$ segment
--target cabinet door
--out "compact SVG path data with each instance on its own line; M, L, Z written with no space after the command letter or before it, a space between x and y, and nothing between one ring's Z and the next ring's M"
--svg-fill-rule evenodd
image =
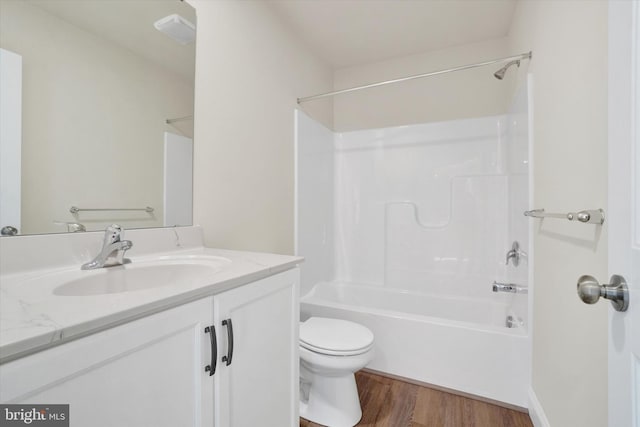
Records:
M215 408L216 426L227 427L291 427L299 425L298 412L299 369L298 350L298 293L299 269L294 269L215 296L214 301L215 324L219 331L219 356L215 392L216 403ZM233 331L233 349L228 334L230 325Z
M116 327L4 364L0 366L0 398L3 403L70 404L70 425L77 427L140 427L213 426L213 379L204 368L210 363L211 351L209 335L203 329L213 323L213 299L210 297L165 311Z

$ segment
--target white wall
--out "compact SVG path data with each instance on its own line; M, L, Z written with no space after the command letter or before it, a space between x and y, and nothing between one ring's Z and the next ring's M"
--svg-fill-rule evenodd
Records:
M297 106L296 98L305 94L327 91L332 87L332 73L329 67L312 55L276 17L267 4L257 1L219 1L191 0L197 11L198 27L194 145L194 223L203 226L207 246L286 253L294 253L294 111ZM326 124L331 124L331 104L326 102L305 108Z
M192 0L198 11L199 28L196 111L195 220L204 226L208 245L291 253L293 237L293 112L296 97L323 92L332 86L331 71L315 58L258 2L241 2ZM483 46L464 46L450 52L432 52L425 55L337 71L333 87L340 88L417 72L531 50L535 53L529 69L534 74L534 143L535 207L562 212L586 208L606 208L607 169L606 164L606 1L519 1L509 38ZM553 426L606 426L606 303L587 307L575 295L575 281L581 273L606 278L606 222L602 231L592 225L555 220L536 222L535 306L533 332L533 388ZM510 100L502 88L513 85L493 79L490 70L485 85L477 87L459 83L457 73L450 84L434 78L432 85L418 82L399 87L388 95L385 88L335 98L333 128L342 131L504 113ZM331 125L330 107L310 102L304 106L315 117L322 116L324 124ZM518 73L507 72L507 79L524 75L526 62Z
M287 27L280 22L267 5L257 1L236 2L227 0L217 1L189 0L197 9L198 21L194 185L194 222L203 226L207 244L232 248L293 253L293 114L296 98L328 91L340 87L457 65L507 55L506 38L398 59L384 63L333 71L309 51ZM506 112L509 100L509 85L495 80L491 74L468 71L462 85L457 79L436 79L432 85L424 81L399 85L394 89L379 89L379 97L371 99L365 93L306 103L300 107L312 117L332 129L346 130L445 120L453 118L485 116ZM492 96L478 96L478 92Z
M502 82L494 78L493 74L501 65L493 67L484 67L379 87L334 97L334 129L338 131L357 130L496 115L505 113L511 101L513 72L508 73ZM512 55L506 38L487 41L397 58L382 62L351 67L337 70L334 76L334 88L339 89L465 65Z
M597 208L607 209L607 1L519 1L509 36L512 51L533 50L533 58L529 68L534 80L533 158L535 207L560 212ZM551 425L566 427L599 427L607 425L607 304L602 302L588 307L576 295L576 279L583 274L591 274L603 281L607 279L607 223L602 227L559 220L550 219L543 222L537 221L533 238L535 247L532 387Z
M126 227L157 226L162 224L163 133L166 129L165 118L188 115L193 109L193 84L173 73L162 70L155 64L95 35L70 24L24 1L3 1L0 17L0 46L23 56L22 232L26 233L65 232L67 227L57 226L52 221L79 221L94 229L102 229L106 223L117 221ZM73 204L82 207L124 207L153 206L156 210L154 217L145 213L123 214L84 214L75 219L68 210Z

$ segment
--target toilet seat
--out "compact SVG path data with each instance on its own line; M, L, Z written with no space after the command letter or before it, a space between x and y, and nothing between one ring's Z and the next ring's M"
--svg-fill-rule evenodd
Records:
M370 351L373 346L373 344L365 348L356 350L348 351L338 351L314 347L304 343L300 343L301 347L312 352L320 355L333 356L356 356Z
M347 356L363 354L371 349L373 345L373 333L367 328L359 324L345 320L316 317L312 317L300 325L300 346L310 351L320 354L338 356Z

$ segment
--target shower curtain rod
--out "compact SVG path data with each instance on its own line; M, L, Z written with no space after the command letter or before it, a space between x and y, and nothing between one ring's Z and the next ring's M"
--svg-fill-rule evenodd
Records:
M465 65L453 68L447 69L421 74L374 83L330 92L296 99L298 104L314 100L360 90L396 83L452 72L465 70L493 64L518 60L531 59L532 55L531 51L518 55L472 64Z

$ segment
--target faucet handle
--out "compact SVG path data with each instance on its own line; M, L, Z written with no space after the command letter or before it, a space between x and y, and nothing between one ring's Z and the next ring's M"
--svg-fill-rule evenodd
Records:
M120 241L124 233L124 232L121 226L117 224L112 224L105 229L104 244L106 245L114 243Z
M115 260L115 264L118 265L127 264L132 263L130 259L124 257L126 251L132 248L133 244L131 241L127 240L123 240L119 242L120 246L119 250L116 251Z
M513 259L513 264L516 268L519 265L521 258L526 258L527 254L524 251L520 250L520 246L518 241L514 241L510 250L507 252L505 265L508 265L510 260Z

